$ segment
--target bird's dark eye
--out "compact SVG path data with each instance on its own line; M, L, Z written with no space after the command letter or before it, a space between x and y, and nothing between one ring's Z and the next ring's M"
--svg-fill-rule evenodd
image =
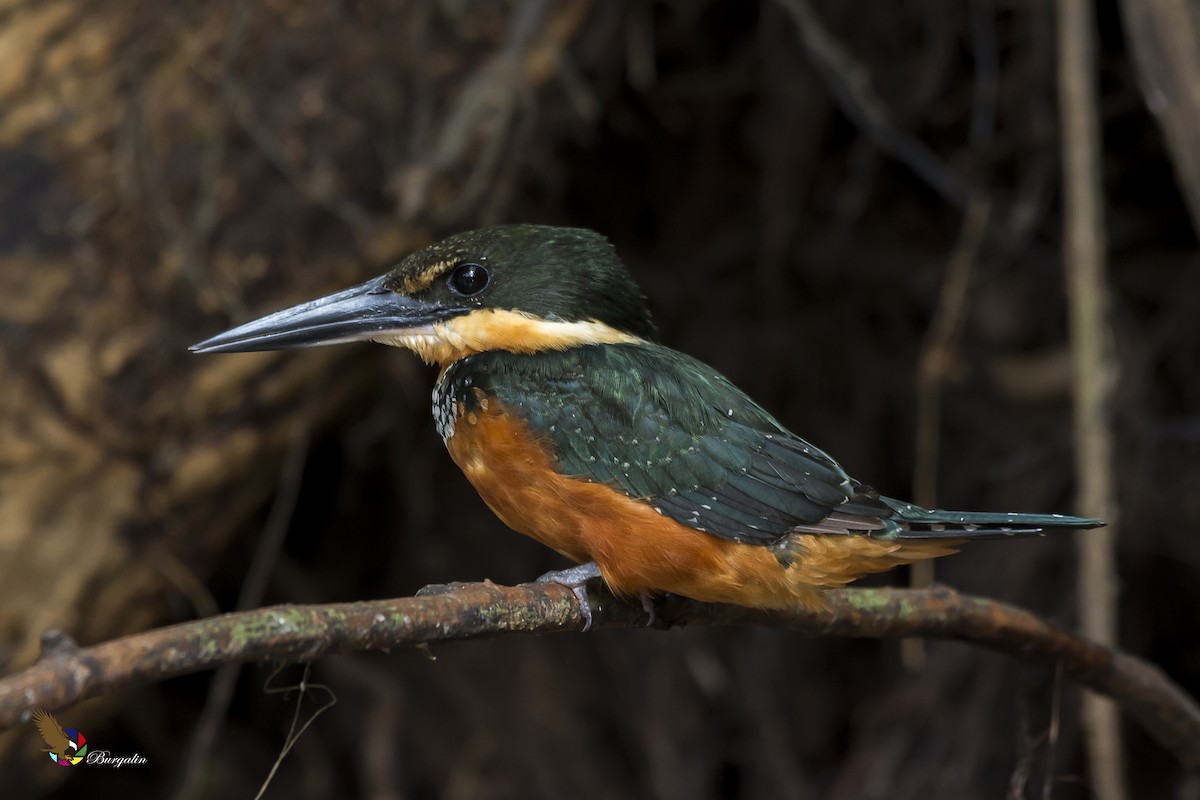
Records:
M467 297L474 296L486 289L490 282L490 274L487 268L480 264L472 262L465 262L456 266L448 278L448 287L456 294Z

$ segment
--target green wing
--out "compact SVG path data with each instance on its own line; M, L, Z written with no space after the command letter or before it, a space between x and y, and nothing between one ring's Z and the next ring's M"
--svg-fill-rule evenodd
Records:
M663 514L700 531L739 541L769 545L796 528L823 531L872 530L884 527L879 518L891 515L888 509L858 492L859 488L830 456L791 433L710 366L667 348L650 343L635 345L601 345L527 356L485 352L457 364L444 379L478 386L525 419L531 430L553 444L561 473L613 486L632 497L646 500Z

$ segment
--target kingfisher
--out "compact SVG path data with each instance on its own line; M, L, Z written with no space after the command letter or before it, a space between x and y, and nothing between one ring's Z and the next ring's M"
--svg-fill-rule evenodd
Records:
M489 227L457 234L408 256L390 271L363 284L250 321L189 348L198 353L262 351L368 340L409 349L440 370L431 400L435 425L452 458L492 511L510 528L534 538L579 565L541 577L572 588L590 628L586 583L600 577L613 593L643 600L667 592L702 601L771 609L822 609L824 591L896 566L952 553L969 540L1019 537L1101 526L1100 520L1053 514L935 511L886 497L851 477L832 457L785 427L713 367L660 343L647 299L604 235L583 229L521 224Z

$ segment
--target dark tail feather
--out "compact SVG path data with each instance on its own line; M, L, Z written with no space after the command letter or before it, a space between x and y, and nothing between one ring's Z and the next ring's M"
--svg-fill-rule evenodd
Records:
M931 510L885 497L879 497L881 501L895 512L889 521L896 523L898 528L883 534L888 538L913 539L998 539L1039 536L1047 534L1100 527L1105 524L1102 520L1054 514L996 513L986 512L963 512Z

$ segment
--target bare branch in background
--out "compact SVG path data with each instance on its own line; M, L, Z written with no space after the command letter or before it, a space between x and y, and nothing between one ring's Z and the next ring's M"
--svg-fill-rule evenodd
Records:
M868 71L845 50L822 24L816 10L805 0L777 0L794 21L802 46L842 112L856 124L881 150L907 166L950 204L956 207L964 207L968 200L968 187L942 158L919 139L894 125L883 102L873 89Z
M957 340L965 319L972 271L985 235L990 214L990 203L982 192L973 193L968 204L959 240L948 262L939 297L937 311L923 342L918 367L916 393L917 412L913 486L913 502L928 508L936 507L941 431L941 388L951 372L957 355ZM910 565L910 585L914 588L926 588L935 580L935 566L932 559ZM924 665L924 650L922 640L905 640L901 652L905 667L915 671Z
M1163 131L1179 185L1190 213L1193 229L1200 235L1200 150L1196 146L1196 138L1200 128L1200 86L1195 78L1200 72L1200 9L1191 0L1122 0L1121 11L1129 47L1147 107Z
M1076 463L1079 485L1078 512L1105 519L1109 526L1078 538L1081 561L1078 592L1080 620L1084 635L1110 647L1117 641L1117 574L1115 560L1116 515L1112 433L1109 413L1113 370L1106 311L1105 244L1098 89L1094 53L1095 23L1091 0L1060 0L1058 7L1058 67L1064 191L1064 266L1066 272L1074 382L1074 426ZM1100 800L1120 800L1127 795L1118 710L1103 698L1087 694L1082 709L1092 790Z

